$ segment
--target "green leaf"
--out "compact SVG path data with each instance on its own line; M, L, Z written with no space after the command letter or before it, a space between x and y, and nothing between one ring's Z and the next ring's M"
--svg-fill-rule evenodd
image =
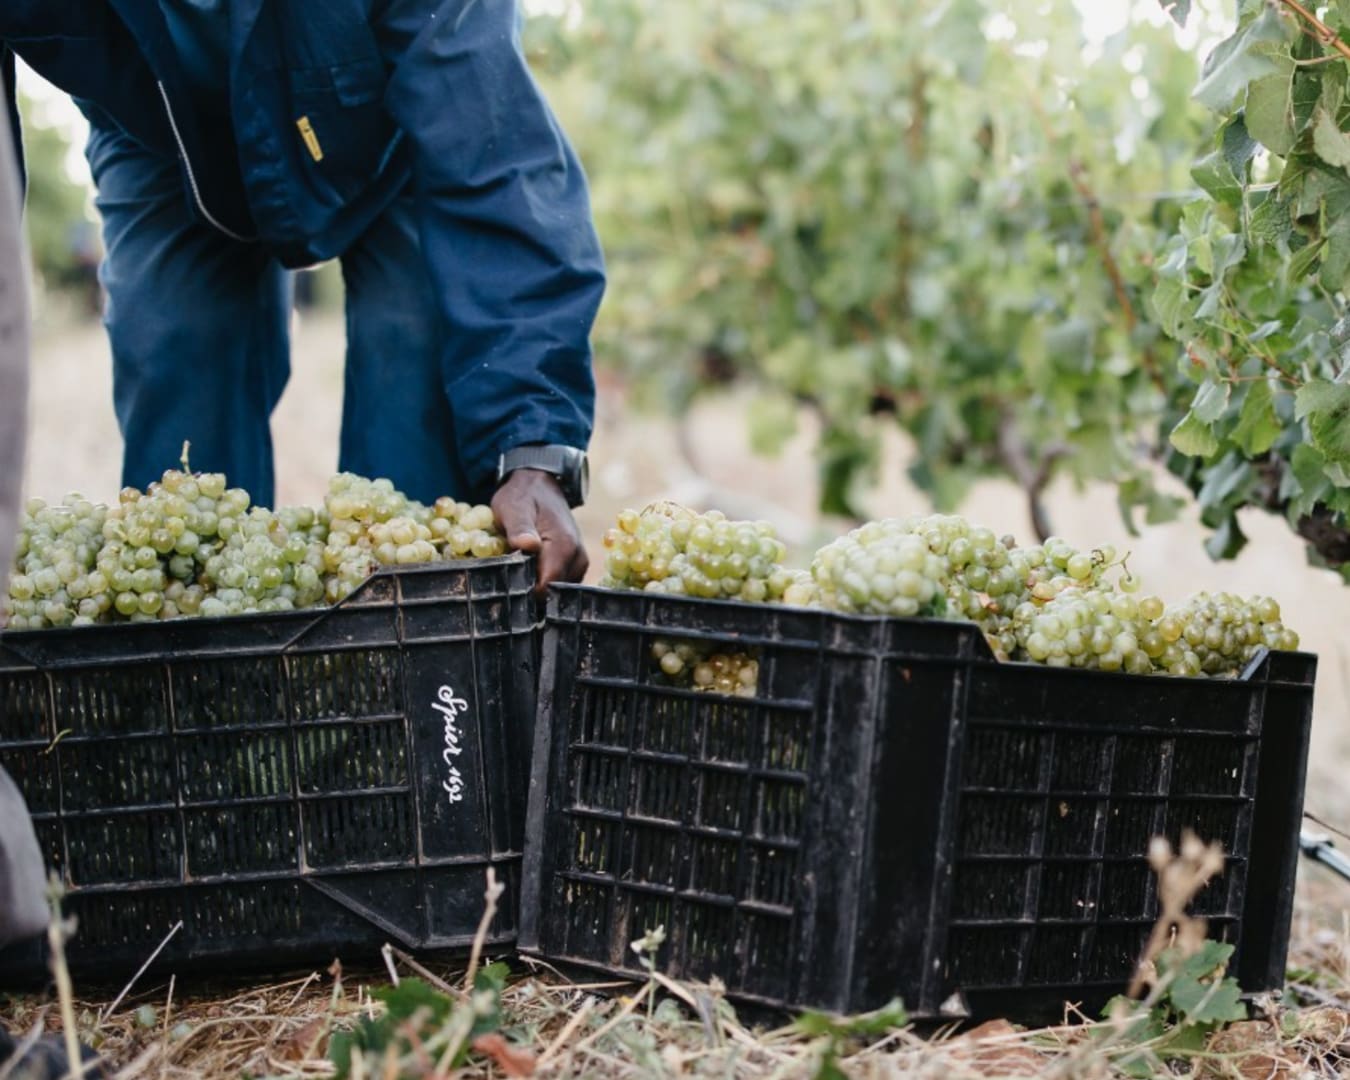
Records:
M1204 546L1208 555L1215 561L1228 560L1235 558L1247 544L1247 538L1241 529L1235 514L1231 514L1222 520L1217 528L1206 540Z
M1099 1027L1095 1038L1128 1045L1151 1043L1161 1038L1166 1033L1166 1019L1161 1009L1146 1010L1139 1001L1120 995L1108 1001L1101 1014L1104 1019L1126 1018L1121 1028L1111 1025ZM1114 1063L1122 1066L1134 1076L1154 1077L1157 1070L1141 1073L1131 1070L1126 1062L1140 1060L1129 1056Z
M1282 249L1287 243L1293 230L1293 223L1287 203L1276 197L1272 196L1259 203L1251 213L1248 226L1248 235L1258 243L1269 245Z
M1235 979L1217 977L1211 970L1205 981L1191 973L1189 968L1178 975L1168 988L1169 1000L1178 1013L1189 1023L1198 1025L1217 1024L1245 1020L1247 1016L1246 1006L1241 1000L1241 990Z
M1206 470L1204 481L1196 496L1202 508L1208 510L1218 507L1231 508L1232 498L1253 476L1252 464L1236 451L1230 451ZM1217 515L1208 514L1209 520L1213 522L1221 520Z
M1186 503L1182 498L1154 491L1150 496L1146 504L1145 517L1146 524L1153 526L1168 524L1177 520Z
M1216 1024L1179 1024L1171 1027L1161 1042L1154 1047L1155 1053L1164 1061L1183 1061L1203 1053ZM1158 1071L1164 1073L1170 1070L1163 1069Z
M797 403L790 395L767 390L756 395L751 401L747 410L747 419L751 448L755 453L770 456L779 454L797 430Z
M1261 379L1251 384L1242 405L1238 421L1228 437L1249 457L1255 457L1269 451L1283 429L1275 410L1273 393L1268 379Z
M1334 117L1324 108L1320 106L1314 111L1313 124L1313 144L1316 154L1326 163L1338 168L1345 168L1350 165L1350 137L1340 130Z
M1306 420L1313 443L1324 456L1328 464L1350 465L1350 383L1334 383L1316 378L1301 387L1295 397L1295 416L1301 420Z
M1237 980L1224 977L1234 951L1234 945L1208 938L1197 950L1186 957L1175 949L1167 949L1158 956L1158 973L1167 980L1168 1003L1187 1025L1211 1025L1246 1019L1247 1011L1242 1002Z
M505 990L511 969L508 963L498 961L482 966L476 974L474 982L475 990L488 990L500 993Z
M908 1024L908 1015L899 999L894 999L887 1005L875 1011L850 1017L838 1017L823 1012L807 1011L800 1015L794 1023L795 1029L808 1036L830 1035L837 1037L869 1037L882 1035Z
M436 990L420 979L408 978L400 981L398 986L376 988L371 995L385 1004L390 1020L401 1021L408 1019L419 1009L425 1008L433 1021L441 1021L452 1012L453 1002L446 994Z
M1191 0L1160 0L1160 5L1167 14L1180 26L1184 26L1189 16L1191 5Z
M1332 484L1326 474L1326 460L1318 449L1305 443L1300 443L1290 456L1290 475L1294 482L1294 490L1290 491L1288 513L1292 521L1310 512L1332 490Z
M1221 131L1220 148L1234 176L1244 180L1247 176L1247 167L1260 149L1260 145L1250 134L1245 117L1239 113L1226 123Z
M1175 338L1182 338L1187 333L1185 329L1189 321L1187 307L1187 295L1184 282L1177 277L1160 277L1153 292L1153 307L1165 333Z
M1322 264L1319 273L1319 279L1326 288L1335 291L1340 291L1350 278L1350 216L1332 218L1332 224L1326 233Z
M1195 457L1208 457L1217 451L1219 442L1210 425L1200 420L1193 411L1188 411L1186 415L1170 434L1170 442L1180 453Z
M1226 410L1230 399L1232 387L1230 383L1211 380L1206 380L1200 387L1191 405L1191 411L1199 420L1207 424L1212 424L1221 418Z
M1276 73L1253 81L1248 85L1245 112L1246 128L1254 138L1273 153L1284 157L1293 149L1297 140L1298 130L1294 101L1295 67L1291 59Z
M813 1080L850 1080L847 1074L838 1066L835 1053L831 1047L827 1052L823 1054L818 1067L813 1075Z
M1194 92L1195 99L1215 112L1227 113L1238 95L1255 79L1278 73L1281 67L1262 46L1286 41L1286 32L1277 15L1267 7L1254 19L1216 47L1205 62L1201 80Z
M1285 267L1285 280L1291 283L1301 283L1324 250L1325 244L1321 242L1310 242L1296 252Z
M1217 202L1235 207L1240 205L1243 192L1242 184L1234 174L1229 162L1220 151L1214 151L1198 161L1192 169L1191 175L1195 182Z

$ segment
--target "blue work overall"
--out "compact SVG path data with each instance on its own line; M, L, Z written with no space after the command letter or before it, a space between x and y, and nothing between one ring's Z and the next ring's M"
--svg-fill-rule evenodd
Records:
M270 504L274 473L268 420L288 377L288 269L340 258L347 289L348 346L339 468L388 477L414 497L486 498L492 491L498 454L515 446L545 442L584 447L590 437L594 396L589 335L605 282L582 169L528 72L520 45L518 4L507 0L224 0L226 82L215 104L203 99L200 65L184 52L161 0L8 0L0 14L0 62L11 86L15 53L78 101L92 123L88 154L105 228L106 319L113 349L115 407L125 439L124 481L141 487L178 462L183 441L191 441L193 468L220 471Z

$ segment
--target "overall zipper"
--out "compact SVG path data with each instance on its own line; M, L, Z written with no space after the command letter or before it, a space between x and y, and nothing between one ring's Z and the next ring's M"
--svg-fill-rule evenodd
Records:
M198 209L207 222L226 236L239 242L250 243L255 241L257 237L246 237L234 232L219 222L209 211L205 205L184 143L177 125L168 95L162 82L157 83L173 135L183 162L193 196Z

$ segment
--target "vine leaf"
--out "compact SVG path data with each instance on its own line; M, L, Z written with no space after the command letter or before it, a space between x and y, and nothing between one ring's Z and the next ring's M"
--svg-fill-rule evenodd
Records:
M1350 384L1316 379L1310 381L1300 388L1295 399L1295 412L1298 419L1306 419L1313 443L1324 456L1327 463L1350 467Z
M1160 7L1180 26L1184 26L1189 17L1191 6L1191 0L1160 0Z
M1277 61L1283 69L1274 74L1252 81L1247 88L1245 119L1247 129L1253 137L1273 153L1283 156L1293 150L1297 139L1297 126L1294 104L1294 76L1296 69L1291 58L1282 57Z
M1291 518L1296 519L1312 512L1320 501L1325 498L1332 486L1326 474L1326 460L1319 450L1309 444L1299 444L1294 450L1290 458L1290 471L1295 483L1296 490L1292 491L1289 506Z
M1286 30L1278 14L1266 7L1259 15L1236 33L1218 45L1206 60L1201 79L1194 92L1195 99L1215 112L1227 113L1236 97L1254 80L1281 72L1280 65L1273 55L1270 46L1283 46L1287 40Z
M1250 132L1244 116L1240 114L1235 116L1223 127L1219 141L1222 152L1235 176L1247 177L1246 167L1254 158L1260 149L1260 145Z
M1334 118L1326 109L1319 105L1314 112L1313 131L1313 142L1316 153L1326 163L1339 168L1350 166L1350 137L1340 130Z
M1194 457L1208 457L1217 451L1220 442L1209 424L1199 419L1193 411L1189 411L1171 432L1170 439L1172 444L1180 453Z
M1326 246L1319 275L1322 284L1329 289L1340 290L1350 276L1350 217L1335 217L1326 233Z
M1208 380L1201 385L1192 404L1191 410L1195 417L1206 424L1212 424L1220 419L1226 411L1231 395L1231 383Z
M1247 544L1247 537L1242 531L1235 514L1229 513L1218 525L1204 544L1207 554L1216 561L1235 558Z
M1238 421L1228 437L1251 458L1271 450L1282 429L1280 422L1275 410L1273 394L1269 382L1265 379L1252 383L1243 402Z
M1274 246L1283 250L1292 232L1293 223L1287 203L1277 197L1268 196L1255 207L1250 215L1248 231L1254 241Z
M1192 169L1192 177L1199 186L1217 202L1236 207L1240 205L1243 197L1243 185L1223 153L1216 150L1198 161Z

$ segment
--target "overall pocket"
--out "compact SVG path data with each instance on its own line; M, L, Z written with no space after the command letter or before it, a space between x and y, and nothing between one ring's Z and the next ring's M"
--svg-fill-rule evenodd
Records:
M327 67L295 70L290 73L292 112L292 128L289 135L301 144L301 157L317 187L330 189L343 203L360 194L376 176L398 129L381 102L387 81L382 62L377 57L342 63Z

